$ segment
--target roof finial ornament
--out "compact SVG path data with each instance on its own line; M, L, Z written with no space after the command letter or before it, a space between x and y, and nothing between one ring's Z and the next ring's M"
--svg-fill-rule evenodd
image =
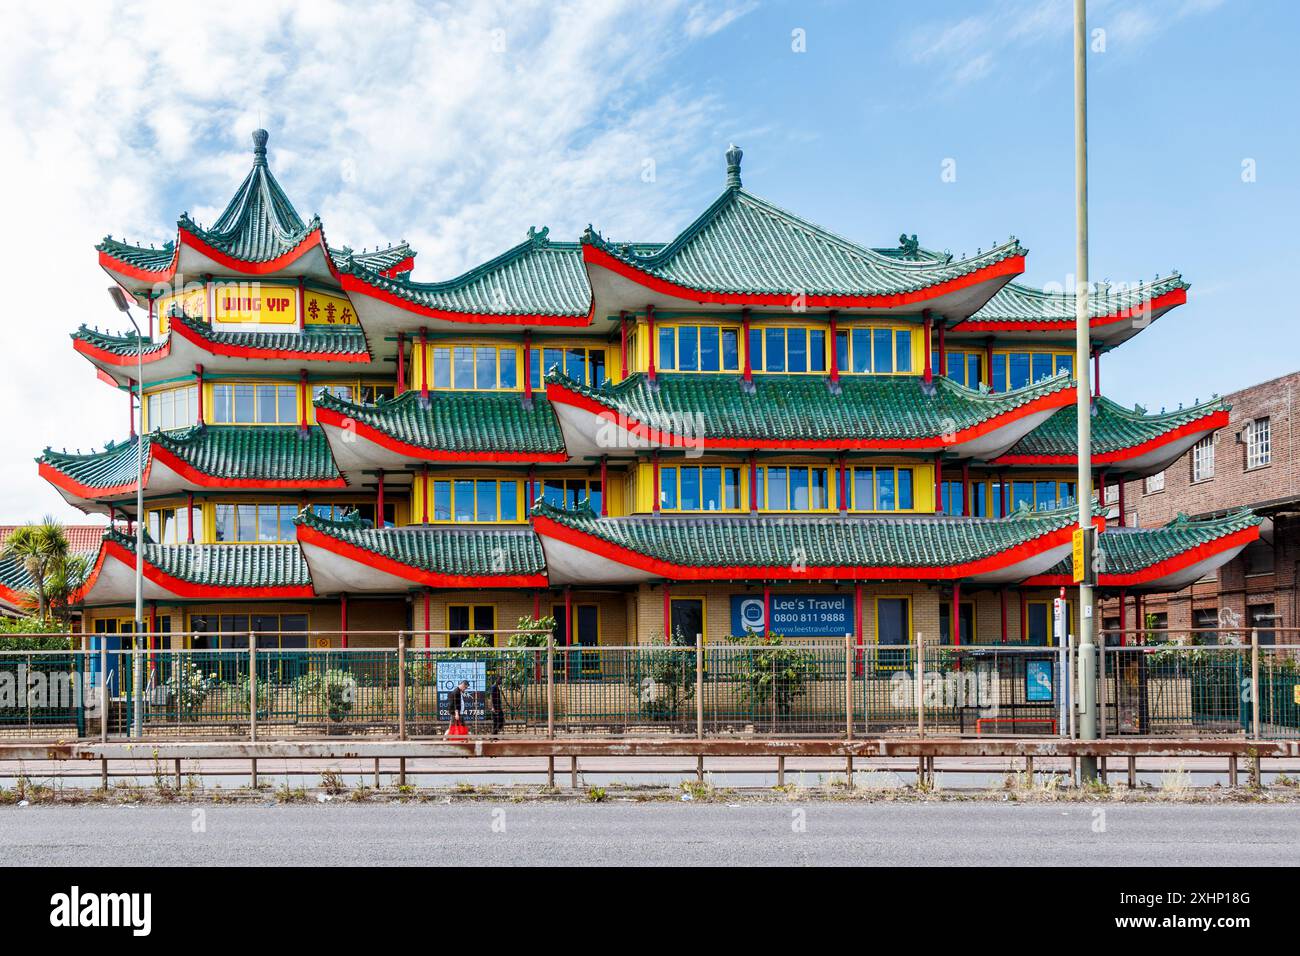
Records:
M918 253L919 247L919 242L916 234L913 234L910 238L904 233L899 236L900 249L905 257L913 257Z
M254 164L264 166L267 164L266 155L266 148L269 137L268 132L264 129L256 129L252 134L252 139L254 147Z
M742 184L741 179L741 163L743 156L743 150L732 143L726 153L727 167L726 184L727 188L740 188Z

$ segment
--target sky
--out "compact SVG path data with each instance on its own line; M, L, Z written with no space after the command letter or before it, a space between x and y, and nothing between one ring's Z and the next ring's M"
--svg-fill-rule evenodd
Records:
M0 524L49 515L87 521L37 475L34 459L46 445L87 450L127 436L127 402L73 352L68 335L81 323L118 330L92 245L108 234L144 244L171 240L181 211L210 225L248 170L252 129L269 129L271 167L304 217L320 213L331 245L369 246L406 239L418 250L415 279L447 279L523 240L529 226L549 226L552 239L576 239L588 222L615 239L669 240L722 191L727 144L743 146L745 188L863 245L893 246L904 231L927 247L969 254L1016 235L1030 250L1024 282L1069 284L1075 258L1070 0L761 3L744 0L420 3L413 0L93 3L46 0L39 4L0 3L6 57L0 58L0 265L15 308L0 326L0 395L8 432L0 462ZM1192 285L1187 302L1102 361L1103 392L1154 411L1229 392L1300 368L1293 272L1300 259L1300 133L1297 128L1299 4L1281 0L1094 0L1088 6L1091 277L1133 283L1178 268Z

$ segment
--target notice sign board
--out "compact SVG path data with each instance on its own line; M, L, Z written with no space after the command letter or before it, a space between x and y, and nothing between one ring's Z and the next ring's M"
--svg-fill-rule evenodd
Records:
M1054 698L1054 666L1052 660L1026 660L1025 693L1025 700L1030 703L1050 703Z
M770 599L772 621L765 622L764 603L761 595L746 594L731 596L731 633L738 636L748 633L762 634L766 632L789 637L839 637L854 633L852 596L847 594L771 594Z
M467 681L469 686L463 693L462 716L468 719L481 720L485 716L486 661L476 661L438 660L436 667L436 678L438 709L438 720L449 721L451 716L450 697L453 690L462 680Z

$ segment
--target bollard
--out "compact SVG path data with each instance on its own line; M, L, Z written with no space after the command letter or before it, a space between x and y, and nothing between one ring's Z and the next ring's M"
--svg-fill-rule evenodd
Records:
M404 787L406 784L406 757L399 757L399 764L398 783L399 787Z
M182 772L181 759L176 757L174 764L175 790L180 791L182 784Z
M1127 762L1127 769L1128 787L1131 789L1136 789L1137 783L1137 768L1135 756L1129 756Z
M407 739L407 709L406 690L407 686L406 673L406 633L398 631L398 699L397 703L398 717L398 736L401 741Z
M785 757L782 755L777 757L777 771L778 787L784 787L785 783Z
M576 755L570 757L570 783L572 789L577 789L578 785L578 764Z
M108 758L104 757L101 757L101 788L107 791L109 784Z
M852 753L846 755L846 788L850 790L854 789L854 759Z
M1238 764L1237 757L1235 754L1228 757L1228 779L1229 787L1235 789L1238 785Z
M1259 673L1259 667L1260 663L1259 650L1258 629L1251 629L1251 671L1252 733L1253 739L1260 740Z
M376 757L374 760L373 777L374 788L377 790L380 786L380 758Z

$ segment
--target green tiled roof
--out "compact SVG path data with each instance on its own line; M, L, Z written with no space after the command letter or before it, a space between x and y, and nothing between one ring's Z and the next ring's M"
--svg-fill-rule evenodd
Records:
M296 524L307 526L338 540L405 565L439 574L470 576L521 575L546 574L546 568L543 553L536 534L529 527L475 526L418 526L376 530L354 513L339 520L323 519L307 509L294 519Z
M1076 523L1078 513L1072 509L1038 513L1022 512L1006 518L968 518L937 516L754 516L742 515L598 518L590 508L565 510L540 501L533 506L532 513L639 554L680 565L695 567L788 567L797 558L810 567L934 567L980 560Z
M493 259L456 278L440 282L413 282L403 278L387 278L355 261L349 271L367 283L419 306L456 313L498 315L538 314L556 316L587 316L591 305L591 295L579 246L575 243L550 242L544 227L541 231L531 229L525 241Z
M235 588L258 588L310 586L310 577L306 563L297 544L225 544L163 545L146 542L144 557L148 564L171 576L191 584ZM111 539L134 554L135 538L114 530L106 534L106 540Z
M314 426L304 431L295 426L208 425L152 434L145 437L145 468L149 467L153 442L173 453L203 473L226 479L310 482L332 480L340 478L322 429ZM99 489L135 482L136 454L134 441L108 445L103 451L72 455L47 449L39 459L83 485Z
M20 593L28 591L33 585L33 581L24 563L15 557L9 556L0 556L0 588L6 588L12 591Z
M423 408L419 391L404 392L393 400L370 404L354 403L328 393L322 394L315 402L317 407L336 411L403 443L435 451L475 453L509 452L562 453L566 447L550 404L538 394L534 396L531 409L524 406L522 393L509 391L434 391L429 392L428 406Z
M205 322L191 317L174 316L170 322L190 328L204 340L219 345L325 355L370 355L365 335L360 326L306 326L302 332L226 330L215 330ZM83 325L71 337L115 354L134 357L136 353L135 333L114 335L90 329ZM145 345L145 356L160 350L167 343L165 338Z
M1093 454L1104 454L1134 447L1182 426L1219 411L1225 411L1231 406L1218 399L1168 413L1150 415L1123 407L1103 396L1097 399L1091 425L1092 447ZM1009 450L1005 456L1074 456L1077 448L1077 413L1073 407L1058 411Z
M1038 289L1013 282L1003 287L979 310L969 318L970 322L1000 322L1075 321L1076 294ZM1176 272L1147 283L1117 287L1097 286L1089 296L1089 313L1091 318L1100 318L1137 307L1175 289L1187 289L1191 286Z
M345 246L340 249L331 248L329 252L338 269L346 271L355 263L368 270L379 272L389 269L407 259L413 259L416 254L407 242L403 241L395 245L391 244L383 249L357 251Z
M658 278L693 289L722 293L838 295L893 294L923 289L1025 253L1025 249L1014 239L969 258L905 258L860 246L753 195L736 185L729 188L676 239L654 252L605 240L589 226L582 241L596 246L625 263Z
M927 395L920 376L843 375L840 379L840 395L832 394L825 377L803 374L755 374L751 391L736 374L670 373L657 375L657 386L652 386L645 373L634 373L620 383L596 388L580 385L553 368L546 379L590 398L642 424L671 433L680 433L685 423L698 423L705 431L688 437L708 439L761 439L772 440L809 438L871 440L926 438L964 430L1074 384L1065 373L1015 391L993 394L968 389L944 377L935 377L933 395Z
M1260 524L1264 520L1245 508L1219 518L1202 520L1193 520L1181 514L1165 526L1153 528L1110 527L1098 538L1104 559L1101 575L1121 575L1137 572L1217 539ZM1071 574L1071 561L1068 557L1045 573L1052 575Z
M114 258L140 269L161 272L165 272L170 264L175 252L175 241L169 241L159 248L137 246L108 236L95 246L96 250L110 255Z

